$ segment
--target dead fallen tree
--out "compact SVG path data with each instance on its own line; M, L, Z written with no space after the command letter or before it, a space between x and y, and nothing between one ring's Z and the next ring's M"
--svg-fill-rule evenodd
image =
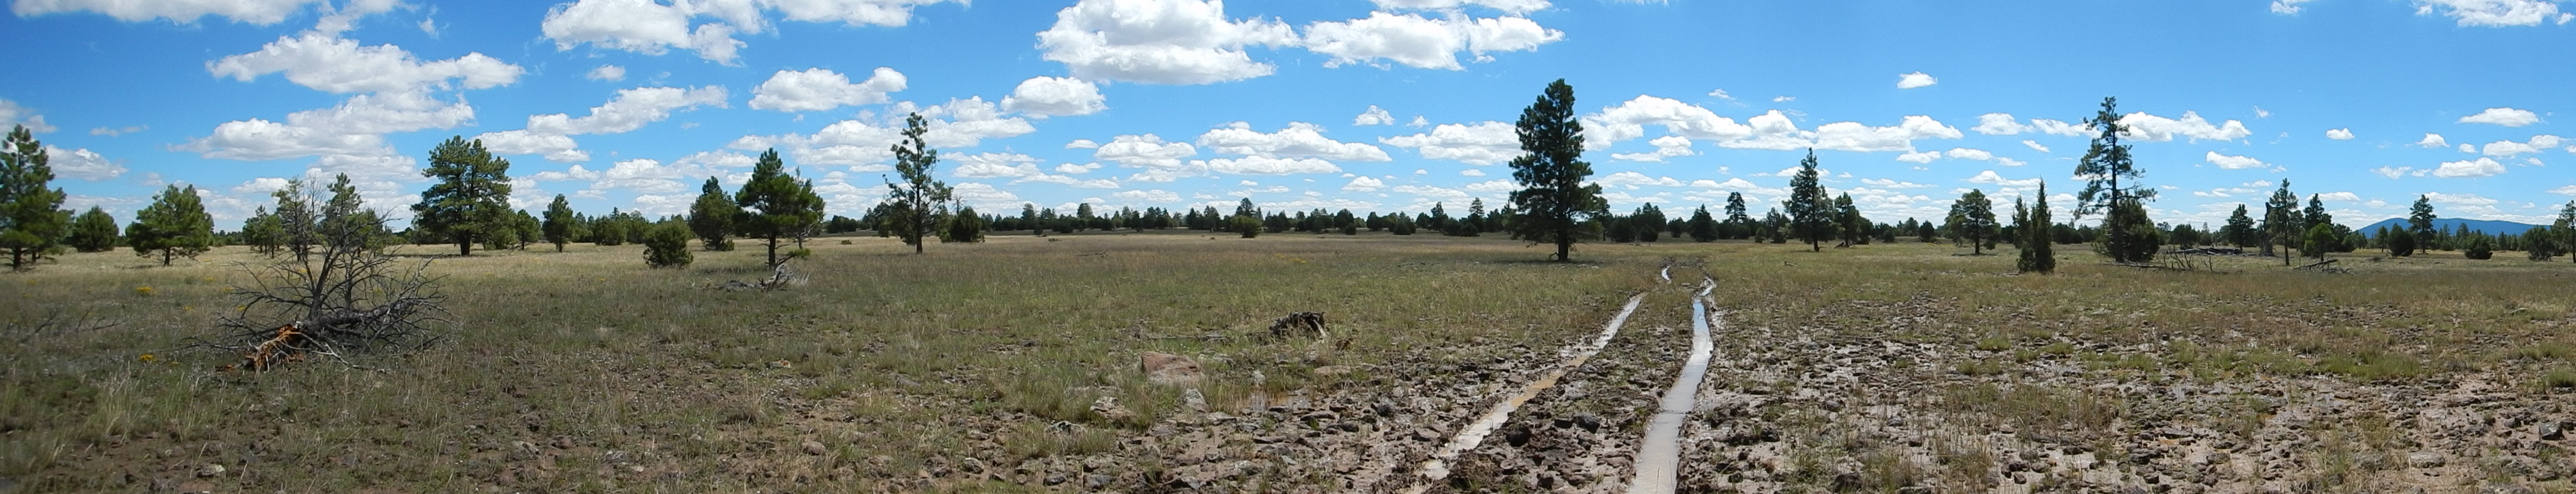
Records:
M329 357L349 366L365 368L352 360L362 355L401 353L427 348L445 337L428 326L447 320L437 277L427 275L428 261L408 265L377 248L376 236L384 233L384 219L359 208L360 200L344 177L327 203L303 194L299 183L279 192L279 217L292 241L278 259L263 265L239 264L249 279L229 289L240 302L234 313L221 318L216 336L196 338L189 346L241 354L243 362L226 368L258 371L316 356Z
M771 276L746 283L740 280L729 280L723 283L710 286L709 288L722 291L765 291L782 289L789 286L805 284L808 280L805 276L798 274L790 268L788 263L782 262L773 267Z
M1278 338L1284 338L1301 331L1310 334L1319 340L1329 339L1325 329L1324 314L1320 312L1294 312L1275 320L1270 328L1271 336Z
M2319 272L2323 272L2331 274L2351 274L2350 270L2339 266L2334 266L2340 259L2328 259L2300 266L2292 269L2295 270L2309 270L2314 269Z

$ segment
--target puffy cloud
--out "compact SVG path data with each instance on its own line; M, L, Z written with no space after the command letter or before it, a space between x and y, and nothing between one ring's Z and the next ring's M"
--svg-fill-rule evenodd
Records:
M1754 134L1756 129L1715 113L1703 107L1668 98L1641 95L1633 99L1581 117L1587 139L1605 146L1611 144L1644 136L1645 125L1662 125L1668 133L1694 139L1723 140L1743 139Z
M539 26L544 37L555 41L559 51L585 44L659 56L671 47L695 51L701 58L727 64L733 63L744 43L731 37L737 33L757 33L767 29L766 11L775 10L788 20L807 22L841 21L849 25L901 26L909 22L911 7L945 0L853 0L683 1L667 6L651 0L584 0L551 8ZM691 25L694 18L704 16L718 18L722 21Z
M2509 26L2535 26L2555 17L2562 24L2566 22L2555 3L2549 0L2416 0L2419 15L2428 15L2436 12L2456 19L2459 26L2499 27Z
M1394 192L1414 195L1426 200L1449 202L1464 202L1474 196L1464 191L1432 186L1408 185L1400 185L1389 189ZM1471 189L1476 185L1470 185Z
M1340 161L1391 161L1391 157L1381 149L1369 144L1337 141L1324 137L1320 126L1303 122L1290 122L1287 127L1272 133L1262 133L1251 130L1247 122L1235 122L1225 127L1210 130L1199 137L1196 143L1218 153L1270 157L1304 157Z
M1979 116L1980 124L1970 129L1981 134L1990 135L2013 135L2038 130L2037 128L2019 123L2012 115L2004 113L1988 113Z
M2423 147L2433 148L2448 147L2449 145L2446 141L2443 136L2433 133L2427 133L2424 138L2414 144Z
M605 81L618 81L623 79L626 74L626 70L620 66L611 64L609 65L602 65L586 73L585 78L592 80Z
M2229 156L2210 151L2205 156L2206 161L2225 169L2256 169L2266 167L2270 165L2255 158L2240 156Z
M973 182L964 182L952 186L952 197L961 202L990 211L1014 210L1023 203L1018 196L1008 191L1002 190L988 184Z
M1175 203L1181 200L1180 196L1176 193L1169 191L1157 189L1149 190L1128 190L1114 193L1110 196L1123 200L1144 203Z
M1633 171L1622 171L1608 175L1596 180L1595 183L1609 187L1622 187L1632 190L1636 189L1640 186L1655 186L1676 187L1683 186L1684 183L1669 177L1652 177Z
M1097 149L1101 145L1095 141L1088 139L1074 139L1066 144L1063 148L1070 149Z
M234 21L265 26L275 24L300 11L308 4L328 5L325 0L200 0L160 1L110 0L18 0L11 8L16 15L26 17L63 12L93 11L124 22L141 22L162 18L178 24L190 24L207 15L224 17Z
M1018 84L1012 94L1002 99L1002 107L1006 110L1042 116L1068 116L1093 114L1107 109L1104 97L1093 83L1081 79L1040 76L1025 80Z
M1478 61L1490 61L1488 52L1532 50L1541 45L1563 39L1563 32L1545 28L1528 19L1519 17L1471 18L1455 14L1439 19L1431 19L1409 13L1372 12L1368 18L1345 21L1314 22L1306 28L1302 43L1308 50L1332 56L1325 64L1330 67L1353 63L1370 63L1382 59L1419 68L1461 70L1456 53L1467 50Z
M2500 125L2508 127L2520 127L2540 122L2536 112L2506 107L2497 108L2489 108L2478 114L2461 117L2457 123L2478 123Z
M2187 111L2180 120L2140 112L2129 114L2121 118L2120 122L2128 128L2127 135L2133 139L2154 142L2167 142L2179 137L2192 141L2207 140L2231 141L2247 137L2251 133L2239 121L2229 120L2215 126L2195 113Z
M1380 8L1391 9L1433 10L1456 10L1468 5L1474 5L1503 11L1509 13L1518 14L1544 9L1551 4L1545 0L1370 0Z
M12 101L0 98L0 126L26 126L31 133L51 133L57 128L47 124L43 115Z
M2576 196L2576 185L2569 185L2548 190L2549 193L2565 195Z
M2052 152L2050 148L2033 140L2023 140L2021 143L2034 150L2044 153L2048 153Z
M2276 0L2271 3L2269 8L2272 13L2288 15L2295 15L2300 13L2304 9L2298 5L2314 0Z
M1944 153L1946 157L1957 159L1963 159L1983 161L1994 159L1993 153L1987 151L1967 148L1954 148Z
M2369 170L2373 173L2391 179L2396 179L2401 177L2410 173L2417 176L2422 176L2424 172L2408 166L2384 166Z
M1991 184L2009 187L2031 187L2039 185L2043 180L2039 178L2021 179L2005 179L1992 170L1985 170L1980 173L1964 180L1971 183Z
M2319 194L2315 197L2321 200L2340 201L2359 201L2360 199L2358 195L2352 192L2346 191L2338 191Z
M1207 170L1218 173L1260 175L1277 175L1311 173L1338 173L1342 171L1338 166L1320 159L1308 158L1279 158L1255 155L1238 158L1224 158L1192 162L1196 165L1203 165Z
M1648 153L1615 153L1610 156L1614 159L1647 162L1664 162L1667 158L1698 155L1692 148L1692 142L1686 138L1668 135L1648 141L1658 149Z
M1068 174L1082 174L1099 169L1103 166L1097 163L1078 164L1068 163L1063 163L1054 168L1057 173Z
M1925 87L1937 84L1937 79L1920 71L1906 74L1901 74L1899 80L1895 86L1900 89L1911 89Z
M1373 192L1384 187L1384 182L1378 179L1366 176L1357 176L1341 189L1346 191Z
M1230 21L1224 16L1222 1L1209 0L1084 0L1058 12L1055 24L1038 35L1042 59L1064 63L1076 78L1099 81L1122 81L1167 84L1204 84L1247 79L1272 74L1276 68L1270 64L1252 61L1243 48L1254 45L1297 46L1299 39L1289 26L1276 20Z
M2489 143L2483 146L2483 155L2508 158L2521 154L2541 153L2559 145L2564 140L2556 135L2535 135L2528 142L2517 142L2506 140Z
M1365 111L1354 118L1353 125L1358 126L1381 125L1393 125L1395 120L1389 112L1375 105L1370 105Z
M942 148L969 147L978 145L982 139L1011 137L1035 132L1036 128L1021 117L1005 117L998 105L982 100L979 96L962 100L954 100L921 110L920 114L929 119L927 133L923 138L933 147Z
M2050 119L2031 119L2032 125L2044 134L2074 137L2083 137L2091 134L2090 128L2081 124L2076 124Z
M633 131L651 123L666 119L675 111L704 106L726 107L727 91L719 85L695 88L643 87L620 90L614 98L600 106L591 108L589 115L577 118L564 114L530 115L526 127L532 132L562 135L609 134Z
M852 171L871 172L890 170L883 163L892 158L891 146L901 140L900 127L904 125L897 115L916 112L908 102L896 104L897 108L881 119L857 119L835 122L811 134L790 134L775 136L745 136L729 144L729 148L751 151L784 146L800 163L807 164L854 166ZM1005 118L994 104L976 97L916 110L928 120L927 145L936 148L959 148L979 145L982 139L1014 136L1034 132L1035 128L1019 117Z
M1930 187L1930 185L1909 182L1890 179L1873 179L1862 179L1861 182L1866 185L1892 189L1923 188Z
M666 119L675 111L704 106L725 106L726 92L722 87L687 88L657 87L621 89L614 98L600 106L591 108L589 115L577 118L561 113L528 116L526 129L492 132L476 136L495 154L542 154L548 161L563 162L588 161L589 153L580 150L571 135L623 133L639 129L648 124Z
M227 56L207 65L209 72L218 77L230 76L240 81L250 81L267 74L282 73L287 80L313 89L336 93L371 92L390 93L449 88L451 79L464 89L478 89L512 84L525 72L522 68L479 53L472 53L453 59L423 62L406 50L390 44L362 47L355 41L308 31L297 37L282 37L256 52Z
M1874 127L1854 122L1839 122L1822 125L1811 131L1799 132L1797 138L1767 139L1721 142L1720 146L1731 147L1782 150L1808 148L1862 152L1905 152L1914 150L1912 142L1919 139L1957 139L1964 136L1960 131L1926 116L1904 116L1899 125L1887 127Z
M2351 140L2356 136L2347 128L2339 128L2337 129L2329 129L2324 134L2329 138L2335 140Z
M2432 170L2431 174L2438 177L2453 178L2470 178L2491 176L2505 173L2506 169L2494 159L2481 157L2473 161L2466 160L2441 163L2437 169Z
M507 155L530 154L544 155L547 160L557 162L572 162L587 161L590 157L587 152L578 149L578 142L566 135L537 133L522 129L486 133L476 136L492 153Z
M1380 143L1416 150L1423 158L1453 160L1475 165L1491 165L1507 162L1521 155L1515 127L1511 124L1493 121L1484 121L1470 124L1440 124L1427 133L1379 138Z
M1094 179L1086 180L1060 175L1037 174L1020 178L1011 182L1011 184L1027 183L1032 182L1057 184L1080 188L1112 189L1121 187L1115 180L1105 179Z
M846 75L824 68L812 68L802 71L780 70L754 89L749 105L754 109L790 112L831 110L838 107L886 103L889 93L906 89L908 81L905 75L891 68L879 67L864 82L852 83Z
M463 102L451 104L435 100L414 91L380 95L356 94L333 108L302 111L289 114L285 123L256 119L220 123L208 137L194 140L176 149L201 153L201 157L246 160L266 160L305 156L335 155L376 156L393 154L391 148L386 145L382 134L436 128L448 128L471 123L475 111Z
M126 171L124 167L89 149L66 149L47 145L45 150L49 157L49 164L53 172L64 178L95 182L116 178Z
M1189 143L1166 143L1159 137L1153 134L1116 136L1111 143L1099 145L1094 154L1095 159L1113 162L1126 166L1157 168L1176 168L1181 166L1183 159L1197 154L1197 149Z
M951 173L962 178L991 178L1024 177L1039 175L1044 173L1034 164L1042 160L1023 154L1009 153L976 153L951 158L959 164Z
M1924 151L1922 152L1907 152L1900 155L1896 158L1897 161L1927 164L1940 158L1943 153L1932 151Z

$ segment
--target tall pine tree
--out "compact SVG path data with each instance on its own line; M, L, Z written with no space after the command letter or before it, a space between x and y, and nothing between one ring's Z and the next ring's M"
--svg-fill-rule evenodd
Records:
M1798 240L1811 243L1811 251L1821 252L1821 241L1833 237L1836 231L1835 210L1832 200L1826 196L1820 182L1818 162L1811 148L1805 158L1800 162L1799 169L1791 180L1789 197L1782 203L1790 218L1789 234Z
M1537 99L1526 108L1516 123L1516 134L1524 155L1509 162L1515 180L1523 188L1510 194L1511 207L1519 213L1513 224L1513 237L1535 243L1553 243L1557 247L1554 259L1561 262L1571 261L1570 250L1583 234L1582 222L1594 218L1608 216L1607 204L1598 185L1585 185L1585 178L1592 174L1591 166L1580 158L1585 148L1582 124L1575 118L1573 89L1561 78L1548 85Z
M136 255L146 257L158 255L163 266L169 266L175 257L193 257L210 249L215 242L212 218L204 209L201 199L192 185L185 188L172 184L154 198L153 203L137 212L135 223L129 225L126 235Z
M2267 239L2266 254L2270 254L2272 248L2279 247L2284 266L2289 265L2291 257L2289 250L2305 232L2305 228L2301 225L2297 199L2288 189L2289 181L2284 179L2277 190L2266 202L2266 214L2262 227Z
M2130 152L2131 146L2119 142L2128 127L2120 122L2122 116L2116 112L2116 98L2105 97L2095 117L2083 121L2098 132L2074 172L2075 176L2087 178L2087 185L2078 196L2078 204L2072 216L2079 220L2088 213L2104 213L2105 250L2115 262L2145 262L2151 258L2156 247L2139 228L2153 229L2152 222L2145 218L2143 204L2132 204L2154 199L2155 190L2138 182L2144 171L2136 167ZM2124 185L2123 178L2131 180Z
M1966 240L1972 248L1972 255L1982 255L1982 250L1996 242L1999 232L1999 226L1989 198L1980 190L1972 189L1953 203L1945 228L1950 229L1954 235Z
M888 181L889 196L888 201L894 209L888 224L895 235L914 247L916 254L923 253L923 237L932 235L940 217L947 213L953 189L931 176L932 167L938 162L938 151L928 147L924 136L927 131L925 119L916 113L908 116L902 140L892 147L896 160L896 170L901 181ZM1088 204L1083 204L1084 210L1088 211Z
M560 253L575 235L574 227L579 221L575 212L571 209L565 196L559 193L549 205L542 218L542 228L545 241L554 245Z
M2049 232L2053 223L2053 216L2048 205L2046 184L2042 182L2037 193L2038 199L2027 211L2017 230L2020 236L2020 256L2016 266L2020 272L2047 274L2053 273L2056 264ZM2017 198L2017 211L2021 208Z
M74 218L66 244L81 252L104 252L113 249L119 239L118 228L115 219L98 206L94 207Z
M743 211L722 188L717 178L710 176L702 186L702 192L692 205L687 223L688 229L700 242L703 249L710 251L730 251L734 248L728 237L733 233L733 221L742 215Z
M766 265L776 267L782 262L778 256L778 249L783 239L793 239L820 222L823 216L824 202L810 188L787 173L783 161L772 148L766 151L757 160L751 177L735 195L735 204L744 211L735 223L736 230L746 237L763 239L767 250Z
M510 228L508 216L511 212L507 200L511 187L507 173L510 163L489 153L479 139L471 141L455 136L434 148L431 153L429 167L421 173L435 182L423 193L421 202L412 206L416 227L432 235L453 240L458 246L460 255L470 255L475 244L500 230Z
M0 147L0 248L9 251L11 270L31 269L67 235L71 221L70 211L59 209L66 196L62 189L48 187L55 176L50 168L48 152L25 126L13 126Z

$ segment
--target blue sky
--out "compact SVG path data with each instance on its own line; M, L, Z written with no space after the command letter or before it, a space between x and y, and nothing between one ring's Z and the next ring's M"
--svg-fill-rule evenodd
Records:
M2574 120L2576 5L2549 0L1907 1L1316 0L1312 1L1080 0L963 3L922 0L596 0L567 3L409 0L14 0L0 27L0 63L19 70L0 81L0 123L30 124L47 145L71 207L103 206L124 221L167 182L199 185L222 226L234 226L286 179L350 173L378 208L402 211L427 184L418 174L429 148L453 135L480 139L512 161L516 204L533 209L561 193L584 211L682 212L709 175L735 187L759 151L773 148L819 186L834 213L856 216L880 196L902 114L931 116L942 177L980 211L1015 212L1019 205L1181 208L1250 198L1268 209L1410 211L1507 197L1512 121L1551 79L1568 79L1588 129L1588 158L1619 211L1650 201L1671 212L1745 193L1758 211L1777 204L1790 168L1813 146L1835 192L1850 192L1874 221L1939 217L1969 187L2002 199L2027 195L2044 179L2062 206L2081 185L2071 172L2090 135L2079 126L2105 96L2118 96L2149 184L2165 189L2152 214L2159 222L2218 223L2239 203L2259 204L2283 178L2298 195L2321 194L2339 222L2355 226L2400 215L2418 194L2430 194L2442 215L2544 223L2576 194Z

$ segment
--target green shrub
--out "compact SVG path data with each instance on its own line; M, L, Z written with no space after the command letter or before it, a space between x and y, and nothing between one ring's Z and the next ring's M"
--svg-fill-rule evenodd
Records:
M693 262L693 255L689 252L688 245L692 235L685 225L678 223L668 223L650 228L643 243L646 245L645 258L649 268L685 268Z

